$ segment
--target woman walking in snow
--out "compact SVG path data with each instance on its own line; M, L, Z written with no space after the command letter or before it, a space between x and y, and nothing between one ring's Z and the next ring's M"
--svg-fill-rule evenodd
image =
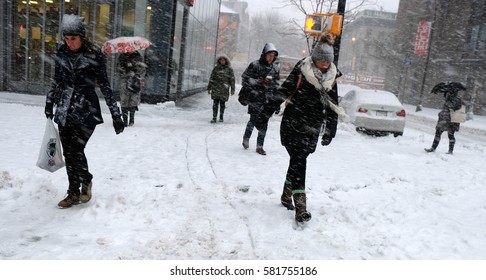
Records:
M207 87L208 93L211 97L213 101L213 117L210 123L216 123L218 112L218 106L219 108L219 121L222 122L224 121L224 116L225 104L229 98L229 94L234 95L235 91L235 79L234 72L231 66L229 58L225 55L219 55L216 60L216 65L212 70L209 83Z
M105 58L100 49L87 39L84 18L73 15L64 15L62 23L62 30L63 40L59 43L55 59L55 73L51 89L47 94L46 99L45 114L47 118L53 118L58 125L66 166L69 184L66 197L57 204L61 208L65 208L81 202L86 203L91 199L92 175L89 171L86 157L84 151L87 143L98 124L103 123L99 100L94 87L97 81L108 106L113 120L113 125L117 134L123 132L124 127L119 108L113 95L107 75L106 69ZM56 109L54 114L54 104Z
M333 38L329 35L323 38L313 50L312 55L299 61L275 95L265 106L262 112L258 117L256 127L260 128L266 126L273 113L287 99L287 104L284 110L280 128L281 143L286 149L290 157L289 164L281 197L281 204L289 210L295 210L295 221L300 222L308 222L311 218L311 213L307 211L305 186L307 157L315 151L323 122L326 126L321 142L322 145L329 145L336 134L337 120L337 89L334 79L341 74L334 64Z
M138 106L141 100L141 93L144 82L146 67L144 60L140 53L137 50L132 53L126 53L120 54L119 59L120 87L120 103L122 112L122 116L125 127L134 125L134 121L135 111L138 111Z
M435 151L438 146L443 132L447 131L449 142L449 149L447 154L453 154L455 143L455 132L459 131L460 123L451 122L451 110L457 110L461 108L462 104L462 100L458 96L458 87L449 86L445 85L445 91L444 93L445 101L442 108L438 115L438 123L437 121L435 136L431 148L425 148L425 151L429 153Z

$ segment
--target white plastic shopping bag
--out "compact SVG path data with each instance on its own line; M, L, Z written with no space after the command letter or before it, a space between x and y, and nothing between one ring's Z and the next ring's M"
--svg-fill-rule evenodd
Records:
M54 172L61 168L65 166L65 164L62 153L61 143L58 130L56 128L52 120L53 119L48 118L46 124L44 136L38 157L37 166L50 172Z

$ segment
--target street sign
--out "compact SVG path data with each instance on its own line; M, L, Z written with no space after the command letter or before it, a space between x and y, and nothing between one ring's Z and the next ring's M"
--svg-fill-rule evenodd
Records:
M415 43L415 54L420 55L426 55L428 51L428 45L430 37L431 29L431 22L423 20L419 22L416 38Z

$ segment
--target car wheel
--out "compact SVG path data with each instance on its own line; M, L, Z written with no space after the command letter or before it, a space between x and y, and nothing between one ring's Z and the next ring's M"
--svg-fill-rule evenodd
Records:
M394 133L394 137L402 136L403 134L404 133L396 132Z

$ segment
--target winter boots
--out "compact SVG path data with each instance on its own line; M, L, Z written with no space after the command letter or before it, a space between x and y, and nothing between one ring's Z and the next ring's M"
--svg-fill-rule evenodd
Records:
M83 203L85 203L89 202L92 196L92 190L91 192L92 187L92 183L91 181L88 185L84 184L82 184L81 191L81 193L79 197L79 201Z
M242 144L244 148L244 149L248 149L249 147L249 138L244 137L243 140Z
M299 193L295 193L293 194L293 198L295 205L295 220L300 223L309 221L311 218L311 213L306 211L306 194L303 192Z
M79 203L79 194L74 193L70 193L68 190L67 196L62 200L58 203L58 207L61 208L67 208L71 207L71 206Z
M257 147L256 150L257 153L261 155L266 155L266 151L262 148L264 147Z
M126 108L128 107L123 107L121 108L122 112L122 117L125 127L134 125L134 118L135 112L137 107L132 107ZM129 118L130 116L130 120Z
M429 147L428 149L426 148L424 149L427 153L434 152L438 146L439 145L439 141L438 141L434 139L433 143L430 149Z
M281 204L289 210L294 210L295 208L293 204L292 197L292 188L290 184L286 182L284 185L283 190L281 197Z
M216 118L215 117L209 122L212 123L216 123Z
M133 108L131 108L129 113L130 115L130 120L128 124L128 126L132 126L134 125L134 121L135 109Z
M123 108L121 108L122 112L122 117L124 125L126 128L128 125L128 108L121 107Z

